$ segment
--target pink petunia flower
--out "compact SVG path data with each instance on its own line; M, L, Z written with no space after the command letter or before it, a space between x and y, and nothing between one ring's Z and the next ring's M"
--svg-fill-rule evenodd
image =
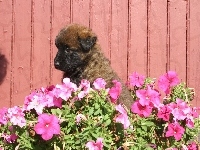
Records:
M195 106L194 108L190 108L190 112L187 114L186 115L186 123L187 127L192 128L194 127L194 119L198 117L197 109Z
M60 134L60 128L59 121L57 117L58 116L46 114L42 114L40 115L39 115L38 119L38 123L35 125L34 130L35 130L37 134L41 134L43 139L46 140L48 140L52 138L54 134Z
M188 107L187 103L182 100L177 98L176 101L176 103L170 103L169 106L172 111L171 113L172 113L175 119L180 120L184 120L187 116L187 114L191 112L191 110L189 106Z
M54 95L53 91L55 87L56 86L52 85L46 88L42 88L37 92L41 94L38 96L40 97L40 101L39 101L41 104L47 106L45 107L50 107L55 106L54 103L54 99L56 99L56 97Z
M92 141L87 142L86 147L90 150L103 150L103 138L97 138L96 142Z
M61 108L62 106L62 99L60 97L56 97L54 94L55 87L56 86L52 85L48 87L43 89L42 91L43 95L43 102L41 103L45 103L46 101L46 107L57 107Z
M18 136L17 135L13 133L13 134L10 135L6 134L2 134L2 136L6 142L11 143L13 143L17 140Z
M19 125L17 126L24 127L26 125L26 121L24 117L25 115L22 109L23 108L17 107L19 106L15 106L13 107L8 109L7 116L12 124L15 125Z
M160 118L161 118L165 121L169 121L171 112L171 110L168 105L164 105L160 107L159 106L157 117Z
M135 72L129 76L129 80L128 84L133 87L136 86L136 87L140 87L144 84L145 78L145 76L141 75L136 72Z
M0 124L5 124L3 125L7 124L8 120L8 118L6 114L7 114L7 111L8 109L4 107L0 109Z
M58 99L59 97L62 98L63 100L67 100L71 97L72 93L72 92L76 92L77 91L77 87L76 84L72 83L69 78L64 78L63 80L63 84L61 85L56 85L56 87L53 91L54 94Z
M137 101L136 101L132 104L131 109L132 112L137 114L141 117L147 117L151 115L152 109L152 105L151 107L150 102L146 103L144 104L146 105L141 105L138 99Z
M32 99L27 106L26 110L31 111L29 110L34 109L38 115L42 114L43 112L44 107L46 106L46 102L42 102L41 99L41 97L39 97L36 95L34 95Z
M187 147L187 150L197 150L197 146L195 142L190 143Z
M25 97L24 106L23 105L24 110L29 111L33 109L35 110L38 115L42 114L45 107L57 107L61 108L62 106L62 99L60 97L56 97L54 93L56 93L55 91L60 89L56 89L53 85L46 88L41 88L37 91L32 92L31 94Z
M200 108L198 107L194 107L191 109L191 113L190 111L191 115L195 118L198 118L199 116L199 112L198 114L197 110L200 110Z
M140 104L143 105L143 106L148 104L151 103L155 106L153 107L159 107L160 103L160 94L156 91L150 88L152 87L148 86L147 89L138 90L136 91L136 95L139 99Z
M124 129L126 129L130 126L130 122L128 118L127 112L126 111L120 103L119 105L118 105L115 107L118 112L120 113L116 118L116 122L122 123L124 127Z
M113 80L113 82L114 86L109 90L109 94L111 98L111 102L116 103L116 102L120 95L122 90L121 83L116 80Z
M170 92L170 88L174 86L175 86L180 83L180 82L177 76L176 72L172 71L168 71L167 73L162 76L161 75L158 81L158 85L159 89L163 91L167 94L171 93Z
M84 97L89 93L91 89L90 86L90 82L84 79L83 80L82 79L79 87L79 90L81 90L78 94L78 99L82 99Z
M180 125L178 122L174 122L176 123L172 123L168 125L168 131L166 133L166 137L174 136L177 141L179 141L182 137L182 136L184 133L185 129L181 126Z
M93 83L94 88L97 90L105 89L105 87L106 83L104 79L100 78L97 78Z
M54 97L53 101L53 105L56 107L61 108L62 107L62 103L63 101L60 97L58 98Z

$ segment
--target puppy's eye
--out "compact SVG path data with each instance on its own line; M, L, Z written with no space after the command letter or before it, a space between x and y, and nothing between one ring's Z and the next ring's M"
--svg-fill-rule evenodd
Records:
M70 51L70 49L68 48L64 50L66 52L64 53L69 53Z
M69 49L69 46L64 44L58 44L56 45L58 49L63 50Z

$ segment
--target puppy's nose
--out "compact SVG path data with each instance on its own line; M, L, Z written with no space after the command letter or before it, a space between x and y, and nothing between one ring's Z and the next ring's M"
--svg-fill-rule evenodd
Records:
M60 64L59 62L55 62L54 64L55 68L57 68L61 65Z

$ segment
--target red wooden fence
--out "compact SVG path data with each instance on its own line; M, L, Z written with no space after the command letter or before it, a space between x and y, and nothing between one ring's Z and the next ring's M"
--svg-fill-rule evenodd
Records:
M54 44L54 40L61 27L72 22L82 24L90 27L97 33L99 41L105 54L111 61L113 67L125 82L129 73L136 71L144 75L157 78L168 70L175 70L178 74L182 81L186 81L189 86L196 88L196 95L194 104L200 106L200 47L200 0L19 0L0 0L0 84L0 106L10 106L22 104L25 96L29 94L31 90L52 84L60 83L61 79L61 72L54 69L53 60L57 50Z

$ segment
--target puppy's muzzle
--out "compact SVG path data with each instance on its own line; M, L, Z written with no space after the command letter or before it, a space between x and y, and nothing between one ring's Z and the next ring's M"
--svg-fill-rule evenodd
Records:
M54 61L54 65L56 69L59 69L60 65L61 64L57 61Z
M61 66L60 59L61 58L59 53L57 53L56 57L54 59L54 67L59 70L60 70Z

